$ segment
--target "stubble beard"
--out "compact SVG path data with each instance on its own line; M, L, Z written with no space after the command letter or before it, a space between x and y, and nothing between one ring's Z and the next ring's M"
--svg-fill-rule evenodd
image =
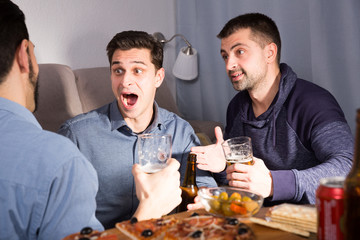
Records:
M235 72L241 71L243 73L243 77L241 80L234 82L232 82L233 88L238 91L245 91L243 90L252 91L265 77L265 73L263 72L257 72L253 74L249 75L245 70L241 69L237 69L233 71L229 71L229 75L230 77L232 73Z
M39 93L38 75L36 75L34 71L32 62L29 56L29 81L33 88L34 93L33 91L34 97L33 95L34 101L34 108L33 112L36 112L38 105L38 97Z
M242 72L243 74L243 75L242 79L239 80L234 82L232 81L233 88L238 91L248 90L252 88L252 84L251 79L249 79L247 72L243 69L239 68L228 72L228 75L231 81L231 75L236 72Z

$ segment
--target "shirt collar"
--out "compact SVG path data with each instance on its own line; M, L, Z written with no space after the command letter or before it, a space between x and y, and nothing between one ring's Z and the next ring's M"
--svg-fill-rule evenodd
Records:
M112 131L117 130L123 127L128 128L128 130L132 132L130 128L128 126L126 122L120 112L117 104L117 100L114 100L110 105L110 113L109 117L111 124L111 129ZM165 128L164 121L164 119L162 118L160 113L158 104L154 101L153 107L154 109L154 118L152 122L143 132L144 133L150 133L156 130L157 129L162 130L160 129Z
M27 121L32 123L39 128L42 129L41 125L39 123L33 114L28 109L21 105L13 101L9 100L5 98L0 97L0 108L1 110L5 110L19 116L23 118Z

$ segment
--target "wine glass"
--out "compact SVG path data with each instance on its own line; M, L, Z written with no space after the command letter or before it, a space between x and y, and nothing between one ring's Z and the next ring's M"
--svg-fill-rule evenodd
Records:
M171 157L172 145L171 139L171 135L165 134L140 134L138 137L138 151L139 163L143 171L149 173L153 173L157 172L166 167L167 160Z

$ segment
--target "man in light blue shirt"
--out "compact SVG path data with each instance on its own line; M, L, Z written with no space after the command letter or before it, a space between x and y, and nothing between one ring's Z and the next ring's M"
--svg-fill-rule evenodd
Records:
M79 231L87 226L100 231L104 228L95 216L96 204L95 198L98 187L97 173L91 164L67 138L43 130L31 112L36 109L38 82L38 67L34 53L34 45L29 39L24 15L17 5L8 0L0 0L0 151L0 240L22 239L61 239L68 235ZM178 170L180 164L174 159L170 159L167 167L157 173L150 175L142 172L139 165L135 164L132 169L136 185L136 193L140 201L139 206L133 216L141 220L152 218L156 218L168 213L181 202L180 177ZM164 183L163 178L168 179Z
M96 203L95 198L98 186L98 182L96 172L92 166L71 142L67 139L54 133L48 132L43 130L31 112L35 110L36 106L38 67L34 53L34 46L29 39L24 16L20 9L14 4L9 1L0 1L0 8L0 132L0 239L60 239L69 234L80 231L86 225L98 230L103 230L102 226L95 216Z
M31 112L19 104L0 96L0 150L1 154L0 161L0 239L59 239L71 233L79 231L85 226L90 226L94 229L103 230L102 226L95 217L96 204L95 199L98 185L96 172L91 165L71 142L54 133L43 131Z
M163 53L162 45L149 34L139 31L125 31L115 35L108 45L107 50L110 65L112 89L116 99L115 101L88 113L80 115L64 123L60 129L59 133L70 138L93 165L97 171L99 179L99 191L96 198L97 202L97 209L96 216L106 228L112 227L116 222L130 218L138 204L134 189L134 180L130 171L133 164L138 163L137 146L138 134L143 133L170 134L172 138L172 156L180 162L181 181L183 180L186 168L187 158L191 147L199 145L199 141L190 124L175 114L159 107L154 101L156 90L161 84L164 79L164 71L162 67ZM197 186L218 186L210 172L199 170L197 174Z

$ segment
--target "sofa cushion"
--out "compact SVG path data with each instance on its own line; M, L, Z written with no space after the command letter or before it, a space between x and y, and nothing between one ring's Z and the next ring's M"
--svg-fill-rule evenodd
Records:
M87 68L74 70L76 81L77 88L82 106L83 112L87 112L102 106L113 101L115 98L113 94L111 86L110 71L110 67L97 67L95 68Z
M34 115L44 129L56 132L64 121L82 113L82 108L75 82L75 77L71 68L65 65L55 64L39 64L39 96L37 109Z
M157 90L155 97L155 100L158 104L161 107L180 116L181 116L181 113L179 111L174 98L168 86L166 80L166 76L161 85Z
M209 139L211 143L215 143L216 141L215 131L214 130L216 126L218 126L222 129L223 129L223 125L219 122L214 121L198 120L187 120L191 125L196 133L202 133L206 135ZM204 144L206 143L202 141L202 145L207 145L209 144ZM199 136L200 140L202 139Z

